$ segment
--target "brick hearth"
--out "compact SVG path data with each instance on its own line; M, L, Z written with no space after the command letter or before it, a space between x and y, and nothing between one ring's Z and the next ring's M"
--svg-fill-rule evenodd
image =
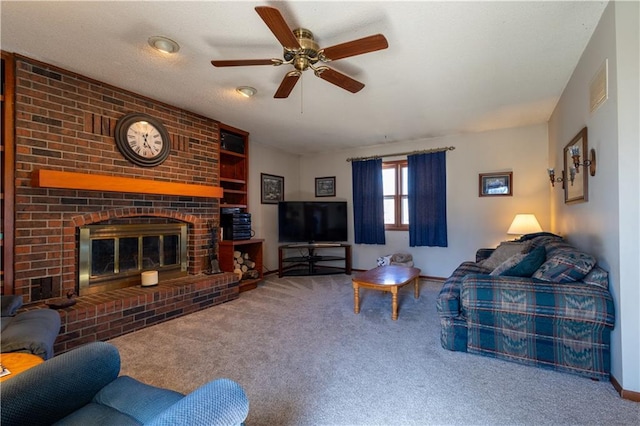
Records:
M195 312L219 304L236 299L239 294L238 277L232 273L193 276L165 281L153 287L130 287L86 296L78 297L76 304L68 308L58 310L61 316L61 331L55 343L54 350L57 355L80 345L96 341L103 341L165 321ZM25 310L48 308L42 302L26 305Z

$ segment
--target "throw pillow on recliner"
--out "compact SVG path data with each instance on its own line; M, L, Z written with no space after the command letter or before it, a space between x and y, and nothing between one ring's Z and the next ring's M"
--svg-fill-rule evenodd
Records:
M506 242L502 242L493 252L490 257L480 262L482 267L493 270L513 256L520 253L526 253L531 245L527 242L514 242L508 241Z
M546 260L546 251L545 247L541 246L526 254L520 254L515 256L514 262L510 263L505 262L506 266L500 265L496 270L500 269L497 274L495 270L490 275L497 275L519 277L531 277Z
M504 272L514 267L522 261L528 255L524 253L517 253L506 260L496 267L490 274L491 276L505 275Z
M532 276L534 278L549 282L566 283L578 281L584 278L592 269L596 265L596 260L592 255L570 248L563 247L554 250L550 258L546 260Z
M581 279L586 284L597 286L602 288L608 291L608 272L596 265L592 269L586 276Z

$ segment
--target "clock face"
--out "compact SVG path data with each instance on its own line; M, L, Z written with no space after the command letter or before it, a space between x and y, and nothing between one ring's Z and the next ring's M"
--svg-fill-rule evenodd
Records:
M161 153L164 143L162 136L156 127L145 121L138 121L130 125L127 131L127 141L132 150L142 157L150 159L154 158Z
M166 160L170 152L170 147L169 136L166 130L160 121L150 116L143 114L133 113L125 116L118 121L116 125L115 134L116 144L123 156L135 164L145 167L157 166Z

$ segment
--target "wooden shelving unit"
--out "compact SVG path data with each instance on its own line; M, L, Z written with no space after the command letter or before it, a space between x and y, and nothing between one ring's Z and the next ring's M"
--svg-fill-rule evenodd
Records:
M220 148L219 152L220 170L220 185L223 189L223 195L220 206L221 208L236 207L246 210L248 206L248 141L249 133L223 124L219 124L220 134Z
M219 141L220 183L223 193L220 203L220 209L239 208L241 212L246 213L248 206L249 133L239 129L220 123L219 127L220 135ZM240 287L241 292L256 288L258 283L263 280L263 239L250 239L246 240L225 240L219 242L218 258L220 269L226 272L234 272L233 255L234 251L239 251L248 254L251 260L255 262L255 268L259 274L258 279L251 279L241 280Z
M234 268L233 262L234 258L233 252L237 250L243 253L248 253L251 260L255 261L255 268L259 274L258 279L248 279L240 281L240 292L246 291L256 288L258 283L263 280L263 239L249 239L251 240L219 241L218 259L221 270L227 272L233 272Z

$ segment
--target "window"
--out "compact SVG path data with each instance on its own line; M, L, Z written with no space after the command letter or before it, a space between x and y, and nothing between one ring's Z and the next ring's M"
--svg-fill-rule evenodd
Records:
M399 161L383 162L383 167L382 171L383 177L384 217L385 229L390 230L408 230L409 221L408 206L408 169L407 160L401 160Z

